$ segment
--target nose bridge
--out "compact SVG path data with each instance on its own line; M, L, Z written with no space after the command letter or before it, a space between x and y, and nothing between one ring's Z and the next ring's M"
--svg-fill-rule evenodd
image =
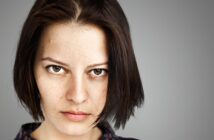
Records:
M77 75L73 75L71 79L71 82L69 84L69 89L67 95L67 99L72 101L73 102L77 104L84 102L87 100L87 95L84 84L84 76L83 76L80 74L75 74Z

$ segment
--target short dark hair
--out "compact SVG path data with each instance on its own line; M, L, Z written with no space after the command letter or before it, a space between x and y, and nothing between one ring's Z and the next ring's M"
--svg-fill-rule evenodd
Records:
M13 72L14 86L18 97L23 106L29 111L35 121L40 119L44 119L40 104L40 96L33 72L35 58L38 48L41 36L44 30L48 26L57 22L67 22L72 21L82 24L92 24L103 30L106 36L109 61L109 72L107 100L103 111L100 115L98 121L103 121L110 118L113 119L115 128L124 127L127 121L134 113L135 107L140 107L144 101L144 94L142 85L131 41L129 25L125 15L117 0L44 0L36 0L23 26L18 45Z

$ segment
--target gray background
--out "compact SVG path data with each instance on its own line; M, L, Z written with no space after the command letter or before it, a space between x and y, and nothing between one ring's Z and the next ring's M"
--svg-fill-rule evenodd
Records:
M214 140L214 93L214 19L214 0L119 0L125 11L130 23L133 42L137 60L142 78L146 98L144 106L136 111L136 116L129 121L125 129L117 131L119 135L134 137L147 140ZM22 123L33 121L30 117L18 102L15 95L12 82L12 70L18 37L23 23L34 0L1 0L0 3L0 101L0 140L13 140Z

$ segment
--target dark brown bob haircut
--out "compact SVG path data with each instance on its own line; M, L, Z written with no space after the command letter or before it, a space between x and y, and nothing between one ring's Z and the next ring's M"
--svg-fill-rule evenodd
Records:
M135 107L140 107L144 101L144 93L132 45L130 34L129 24L123 11L117 0L36 0L23 26L20 37L17 50L13 72L14 86L18 97L23 106L25 107L32 116L35 121L44 120L44 118L40 104L40 96L33 72L35 58L38 48L41 36L44 30L49 26L55 23L74 22L81 24L89 24L94 25L104 31L107 42L109 70L108 87L106 104L103 111L100 115L97 121L104 121L109 119L113 120L115 128L123 127L124 129L126 123L134 113Z

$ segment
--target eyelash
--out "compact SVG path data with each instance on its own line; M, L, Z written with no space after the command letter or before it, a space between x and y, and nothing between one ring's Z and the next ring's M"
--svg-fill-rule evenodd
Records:
M95 68L97 69L93 69L89 71L89 73L92 78L96 78L103 77L107 75L108 71L107 69L99 68ZM96 70L101 70L101 74L98 75L96 74L95 73Z
M47 71L54 74L62 74L66 72L66 71L63 67L56 65L49 65L47 66L46 67ZM58 72L54 71L54 68L60 69ZM61 72L59 72L60 70ZM61 71L61 70L62 70L63 71Z
M92 78L97 78L106 76L108 74L108 70L103 68L96 68L89 71L90 78L91 77ZM46 67L47 71L53 74L55 74L60 75L65 73L66 71L66 69L60 66L56 65L49 65L47 66ZM96 70L101 71L101 74L95 74L95 72ZM60 70L56 72L54 69L55 68L56 68Z

